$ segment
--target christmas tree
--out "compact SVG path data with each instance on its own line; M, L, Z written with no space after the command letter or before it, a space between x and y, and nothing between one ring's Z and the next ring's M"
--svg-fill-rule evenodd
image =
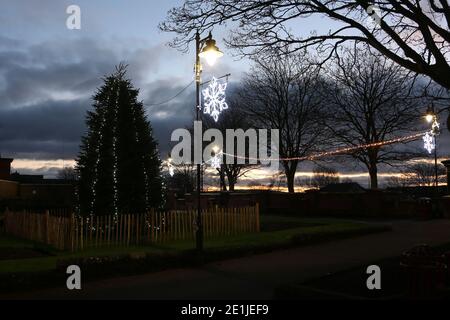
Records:
M78 193L80 215L99 215L137 213L142 213L153 207L158 207L162 200L162 189L160 171L161 162L158 155L157 144L152 135L152 128L145 115L143 103L137 100L139 90L133 87L130 80L126 78L126 66L120 64L113 74L104 78L104 84L97 91L93 98L93 111L88 111L86 123L89 132L82 138L80 154L77 160L77 169L79 173L79 184Z

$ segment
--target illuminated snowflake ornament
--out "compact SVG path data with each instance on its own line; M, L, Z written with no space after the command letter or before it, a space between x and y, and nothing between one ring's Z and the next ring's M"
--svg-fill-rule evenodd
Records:
M228 109L228 106L225 100L225 91L227 86L227 82L223 83L218 82L214 76L209 85L206 89L202 90L202 94L204 98L204 113L209 115L217 122L220 114L222 111Z
M432 133L428 132L426 132L423 137L424 145L424 147L428 152L430 155L435 148L434 137Z
M173 166L169 166L169 174L172 178L174 175L174 167Z
M221 165L221 153L219 153L210 158L210 163L212 168L217 169L219 169Z
M169 158L167 161L167 165L169 174L172 178L174 176L175 170L174 166L172 164L172 159Z

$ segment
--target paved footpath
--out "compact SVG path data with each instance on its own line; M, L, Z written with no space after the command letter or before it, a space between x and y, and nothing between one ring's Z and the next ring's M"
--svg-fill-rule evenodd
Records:
M82 290L77 292L65 290L65 284L58 288L9 296L0 296L0 299L10 298L67 299L205 299L272 299L274 289L281 284L301 281L363 264L370 264L380 259L397 256L407 249L419 243L434 245L450 242L450 220L433 220L424 222L412 221L402 221L388 222L392 225L393 231L315 245L284 250L207 264L200 268L182 268L141 275L109 279L83 284Z

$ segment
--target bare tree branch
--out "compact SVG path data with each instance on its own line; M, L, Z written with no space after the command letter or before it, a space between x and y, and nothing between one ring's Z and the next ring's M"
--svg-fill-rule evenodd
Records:
M226 42L233 48L237 48L240 54L254 56L275 48L282 49L287 53L301 51L306 48L313 48L327 60L338 47L349 41L369 44L385 56L411 71L425 75L445 88L450 89L450 10L448 0L411 1L383 0L339 0L335 1L323 0L291 0L269 1L250 0L246 1L236 0L186 0L182 6L170 10L167 19L159 25L162 31L175 32L177 36L172 43L175 47L186 49L189 42L193 40L195 30L208 31L218 26L230 24L233 28ZM294 22L301 23L303 30L311 16L323 16L339 23L329 33L317 34L313 29L308 36L296 34L291 27ZM371 20L378 17L375 27ZM369 13L376 7L375 15Z
M333 134L337 142L344 146L353 146L381 142L403 134L410 133L415 123L420 119L419 102L410 95L410 89L413 78L404 69L388 60L381 55L368 55L360 48L356 47L352 50L347 50L345 59L336 59L334 64L328 67L327 72L331 80L331 87L327 92L331 117L324 124ZM390 164L396 161L402 161L418 155L406 150L402 150L397 146L383 146L359 150L351 155L366 166L370 174L372 188L378 188L377 167L380 163Z

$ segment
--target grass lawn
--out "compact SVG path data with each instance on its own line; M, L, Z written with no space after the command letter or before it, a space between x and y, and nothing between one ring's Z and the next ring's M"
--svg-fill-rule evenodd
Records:
M236 236L211 239L205 241L205 249L210 251L225 250L235 250L244 249L253 250L269 248L287 247L292 245L305 243L309 240L318 240L323 239L327 240L329 236L335 238L340 236L369 233L375 231L387 231L386 226L381 227L370 224L347 221L340 219L323 219L301 218L270 216L262 216L261 221L261 232L257 233L237 235ZM192 248L192 244L184 242L175 242L158 247L162 248L182 250ZM274 225L285 225L291 224L292 228L281 228L281 230L267 231L263 230L272 229Z
M51 249L45 253L41 254L40 256L24 258L3 260L0 259L0 274L9 273L34 272L47 271L55 269L58 261L68 259L73 259L85 257L118 256L135 252L144 252L148 254L162 254L164 249L157 248L152 246L138 247L131 246L129 247L99 248L94 248L74 253L58 251ZM21 240L17 239L13 239L16 246L20 244ZM4 236L0 234L0 243L3 243ZM28 245L28 241L24 241L24 245ZM0 255L1 253L1 246L0 244ZM6 241L11 241L11 238ZM34 248L32 246L28 248Z
M218 259L255 252L260 252L308 243L322 241L374 232L387 231L386 227L337 219L318 219L272 216L261 216L261 233L245 234L205 240L205 256L211 255ZM188 253L196 246L193 241L181 241L157 245L133 247L95 248L75 253L57 251L45 246L29 241L16 239L5 235L0 235L0 274L16 273L25 273L45 271L50 271L56 269L57 262L61 260L73 260L78 258L128 255L132 254L158 257L166 255L174 256ZM22 252L24 256L18 255L9 259L11 251ZM4 255L2 260L2 251Z

